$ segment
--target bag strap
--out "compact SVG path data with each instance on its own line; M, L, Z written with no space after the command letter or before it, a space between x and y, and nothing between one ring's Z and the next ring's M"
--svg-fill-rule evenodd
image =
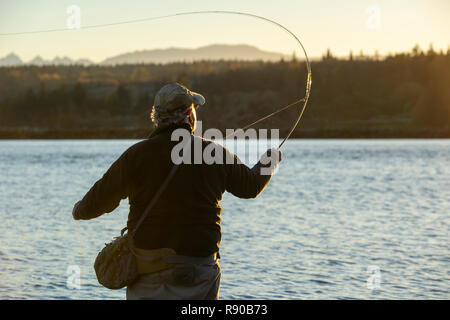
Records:
M139 220L133 230L131 231L130 236L131 240L133 238L137 230L141 225L144 221L150 212L150 211L162 193L166 188L173 177L179 166L179 164L174 164L171 170L163 183L160 187L156 194L154 196L144 212L141 216ZM190 143L193 139L193 138L192 134L191 137L188 143L188 147L190 148Z
M144 221L150 212L150 211L158 199L159 197L166 188L179 166L179 165L174 164L171 170L166 179L150 202L145 211L141 216L139 220L134 228L130 234L131 237L133 237L138 229Z

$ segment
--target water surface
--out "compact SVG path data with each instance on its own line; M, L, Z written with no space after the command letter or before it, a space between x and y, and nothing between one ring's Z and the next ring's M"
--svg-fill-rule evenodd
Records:
M240 200L226 193L223 201L221 259L222 274L221 299L450 299L450 271L449 221L450 213L450 140L289 140L283 148L283 160L278 171L267 188L256 200ZM125 225L127 214L127 200L112 213L90 221L73 221L71 215L72 207L118 156L137 140L2 140L0 147L0 299L124 299L125 290L111 291L98 284L92 267L98 251ZM66 287L72 271L71 266L79 266L81 273L81 290Z

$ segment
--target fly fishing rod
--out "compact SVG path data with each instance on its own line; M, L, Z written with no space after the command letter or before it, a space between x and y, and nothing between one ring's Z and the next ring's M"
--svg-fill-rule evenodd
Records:
M305 56L305 60L307 69L307 75L305 93L304 98L298 100L273 112L246 126L240 129L244 130L290 107L303 102L302 107L298 116L295 122L291 126L289 132L279 145L278 149L288 140L298 125L304 113L309 97L311 89L312 79L312 75L310 63L308 56L305 49L303 45L297 36L291 31L284 26L279 23L267 18L253 14L234 11L197 11L193 12L187 12L179 13L172 15L166 16L164 17L177 16L199 14L227 14L240 15L254 18L262 20L270 23L275 25L280 28L294 38L300 47L303 52Z

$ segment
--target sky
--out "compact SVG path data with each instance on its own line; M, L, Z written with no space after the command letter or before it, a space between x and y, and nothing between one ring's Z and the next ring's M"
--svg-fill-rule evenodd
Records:
M38 55L49 60L57 56L68 56L75 59L87 58L97 62L114 55L138 50L173 47L194 48L215 43L254 45L264 50L303 55L294 39L280 28L266 22L248 17L218 14L180 16L152 21L96 28L82 29L87 26L106 24L193 11L217 10L240 11L265 17L280 23L294 33L301 41L310 57L320 57L329 47L336 56L347 56L351 50L357 55L361 50L366 54L372 54L377 50L381 55L410 50L416 43L426 50L432 42L434 48L446 51L450 44L450 0L312 0L308 1L292 0L192 0L188 1L174 0L107 0L33 0L0 0L0 34L64 28L64 31L15 35L0 35L0 58L14 51L26 62ZM79 21L76 13L67 11L72 4L80 9ZM69 29L68 24L75 27L78 20L81 29Z

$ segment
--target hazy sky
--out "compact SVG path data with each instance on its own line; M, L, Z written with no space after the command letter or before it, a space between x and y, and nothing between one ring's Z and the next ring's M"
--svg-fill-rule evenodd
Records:
M189 11L210 10L226 10L247 12L266 17L284 25L299 37L311 57L318 57L328 48L338 55L348 55L349 51L371 53L378 50L381 54L409 50L417 43L426 49L432 42L435 48L447 50L450 43L450 0L444 0L335 0L312 0L308 1L290 0L192 0L188 1L172 0L129 0L125 1L87 0L16 0L12 1L0 0L0 33L67 28L68 13L67 9L71 4L81 8L81 28L85 26L118 22ZM47 59L57 56L68 56L72 58L88 58L97 62L107 57L126 52L145 49L175 47L195 47L215 43L239 44L244 43L255 45L262 49L287 53L291 53L298 48L292 38L275 26L247 17L223 15L195 15L147 22L90 29L69 30L60 32L7 36L0 36L0 58L13 51L26 61L37 55Z

